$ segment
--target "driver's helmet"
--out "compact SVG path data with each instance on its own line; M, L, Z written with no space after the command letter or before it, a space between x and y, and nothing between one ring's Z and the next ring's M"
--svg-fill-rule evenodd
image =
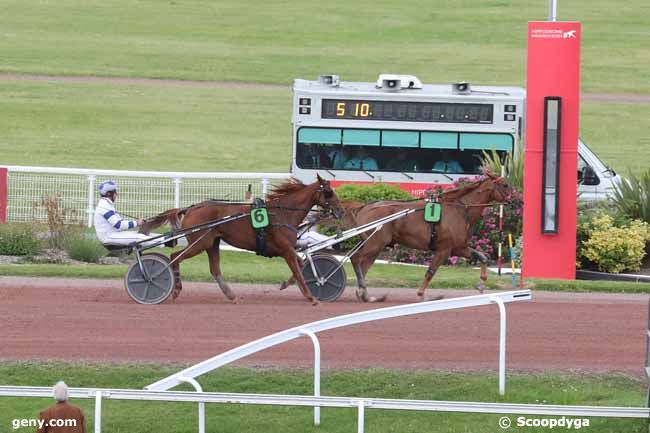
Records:
M109 180L104 182L103 182L98 186L99 194L102 196L104 196L110 192L114 192L117 191L117 184L115 181Z

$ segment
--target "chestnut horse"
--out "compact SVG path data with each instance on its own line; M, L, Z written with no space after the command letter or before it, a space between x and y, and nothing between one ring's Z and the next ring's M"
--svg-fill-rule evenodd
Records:
M351 202L346 203L346 214L343 224L348 228L369 223L405 209L415 209L419 211L384 225L351 259L358 283L357 298L364 302L382 302L387 296L377 298L369 296L365 282L365 277L369 269L385 247L397 244L423 251L433 250L434 254L430 262L424 278L417 292L418 297L423 301L426 288L440 266L452 255L475 259L481 262L480 282L475 286L481 292L486 288L488 258L482 253L468 246L472 233L472 228L481 217L484 208L493 204L506 202L513 191L504 179L487 173L484 179L478 180L441 193L438 197L442 207L442 214L440 222L433 225L425 221L422 212L426 203L424 200L404 201L383 201L362 205ZM280 286L281 290L293 283L295 279L291 278ZM431 229L435 230L435 237L432 243ZM359 235L365 239L368 234Z
M343 213L339 206L338 200L329 182L319 177L316 182L306 185L296 179L292 179L272 189L265 200L271 225L266 228L266 246L265 255L269 257L281 256L285 259L304 296L315 305L319 302L312 296L304 281L301 271L301 261L295 251L297 228L312 207L316 205L334 214L335 217L341 217ZM205 251L208 255L211 273L226 297L235 304L238 300L221 274L219 245L222 238L233 247L252 251L256 251L256 233L251 224L250 218L243 218L220 225L210 230L187 234L188 246L182 250L172 253L170 257L176 280L173 297L177 297L182 289L179 266L182 261ZM147 226L148 230L169 220L172 226L180 222L180 230L240 213L248 213L252 210L250 204L208 201L183 209L175 209L169 210L151 220L156 222Z

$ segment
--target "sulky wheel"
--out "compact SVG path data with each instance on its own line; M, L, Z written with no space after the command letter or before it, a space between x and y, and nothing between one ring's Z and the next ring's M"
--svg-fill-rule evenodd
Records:
M169 264L169 260L165 255L154 253L141 255L142 268L146 274L144 276L137 261L130 266L125 276L125 285L128 295L135 301L141 304L158 304L163 302L169 297L173 290L175 283L173 272Z
M340 264L338 260L331 255L323 254L318 254L311 257L318 276L315 276L309 259L304 260L302 271L306 284L312 295L321 301L328 302L332 302L338 299L342 294L345 288L346 282L346 274L345 270L342 266L331 275L330 275Z

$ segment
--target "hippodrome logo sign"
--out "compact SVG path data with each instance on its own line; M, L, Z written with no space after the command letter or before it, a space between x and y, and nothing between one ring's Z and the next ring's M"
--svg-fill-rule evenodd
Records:
M533 29L529 37L537 39L577 39L577 30L571 30L565 31L561 29Z

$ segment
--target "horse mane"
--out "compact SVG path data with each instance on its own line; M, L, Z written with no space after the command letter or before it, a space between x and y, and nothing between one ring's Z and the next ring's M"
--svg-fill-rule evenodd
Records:
M293 177L283 183L273 187L266 197L266 201L275 201L287 195L303 190L307 186L301 181Z
M440 195L441 199L446 200L452 200L457 199L473 191L490 178L482 179L468 183L462 184L454 188L443 191Z

